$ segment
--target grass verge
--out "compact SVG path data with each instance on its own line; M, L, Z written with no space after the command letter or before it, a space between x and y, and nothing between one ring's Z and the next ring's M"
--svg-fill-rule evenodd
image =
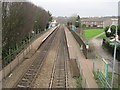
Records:
M100 34L104 32L104 29L86 29L88 30L83 30L84 36L85 38L89 39L95 37L95 36Z

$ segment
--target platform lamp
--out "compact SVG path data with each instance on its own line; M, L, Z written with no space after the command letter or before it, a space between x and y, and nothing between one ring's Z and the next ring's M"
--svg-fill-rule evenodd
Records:
M118 30L117 25L115 25L116 27L115 33L115 37L114 50L114 57L113 62L112 73L112 77L110 85L111 85L111 90L112 90L113 86L114 77L115 67L116 55L117 42L117 28ZM107 32L111 33L111 26L110 26Z

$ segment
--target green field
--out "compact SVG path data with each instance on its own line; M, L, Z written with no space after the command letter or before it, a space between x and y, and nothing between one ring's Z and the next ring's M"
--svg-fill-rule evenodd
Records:
M88 30L83 30L84 34L84 37L89 39L95 37L95 36L100 34L100 33L104 32L104 29L86 29Z

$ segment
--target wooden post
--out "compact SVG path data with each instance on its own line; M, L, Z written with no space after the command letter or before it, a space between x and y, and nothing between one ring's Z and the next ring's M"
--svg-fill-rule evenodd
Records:
M19 64L19 56L17 54L18 66ZM18 51L18 45L16 43L16 48Z
M94 71L94 61L93 63L93 73Z
M29 53L30 51L30 32L29 34Z

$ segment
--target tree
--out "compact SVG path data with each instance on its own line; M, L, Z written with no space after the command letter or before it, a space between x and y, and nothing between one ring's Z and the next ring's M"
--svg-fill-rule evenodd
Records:
M51 11L48 11L49 19L49 21L52 21L53 18L51 13L49 12Z
M86 28L86 24L84 24L83 23L82 28Z
M43 8L35 6L34 4L27 2L3 2L2 5L2 52L3 58L9 54L9 49L11 49L16 48L16 44L20 45L24 40L29 37L29 33L33 32L31 31L34 30L36 32L40 32L44 30L46 28L47 24L49 21L49 17L48 12L43 9Z
M80 16L78 15L76 19L75 25L78 29L80 26Z
M80 16L78 14L76 21L79 21L80 23Z
M119 41L120 39L120 26L118 26L118 31Z
M78 28L80 27L80 24L77 20L75 23L75 27Z

